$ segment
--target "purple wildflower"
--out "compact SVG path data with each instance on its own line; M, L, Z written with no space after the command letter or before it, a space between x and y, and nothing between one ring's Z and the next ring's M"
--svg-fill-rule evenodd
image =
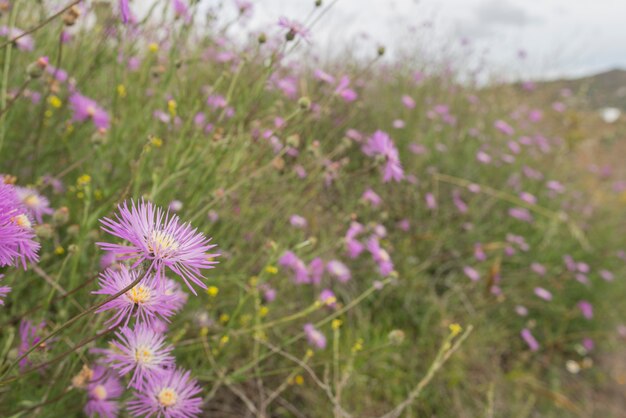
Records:
M320 331L315 328L313 324L307 322L303 327L308 343L315 348L321 350L325 348L327 343L325 335Z
M29 320L22 319L19 328L20 343L18 349L18 356L21 356L27 352L33 345L37 345L41 339L39 335L41 330L45 327L45 322L42 322L37 325L35 325ZM26 358L21 359L19 363L20 370L25 370L30 363L31 363L27 356ZM51 342L49 341L44 345L40 345L37 350L46 350Z
M127 324L132 316L136 317L138 322L150 324L159 317L167 320L180 305L175 296L166 294L167 289L172 287L166 281L165 292L151 280L144 279L124 294L100 307L97 312L115 311L110 322L116 324L122 323ZM136 280L140 272L129 269L121 264L119 270L107 269L99 278L100 289L93 292L94 294L111 295L116 294Z
M165 344L165 336L156 332L145 324L138 324L134 330L127 327L122 328L120 332L115 332L118 340L111 342L112 348L106 351L106 358L113 368L122 376L133 373L128 386L141 390L145 382L152 377L156 377L165 368L169 368L174 362L174 358L171 354L173 347Z
M474 281L478 281L480 278L480 274L477 270L470 266L465 266L463 269L464 273L470 280Z
M196 292L190 282L195 284L204 289L208 286L202 282L201 269L212 269L217 262L212 259L219 254L211 254L207 252L216 245L209 244L210 240L187 223L181 223L179 217L154 206L151 202L142 201L138 203L131 201L131 206L126 202L118 207L119 212L114 219L105 218L101 220L103 230L114 236L124 239L129 245L112 244L102 242L97 244L103 249L120 255L120 259L135 259L134 268L144 263L149 264L148 272L155 271L154 279L162 283L166 267L183 279L195 296Z
M39 244L34 240L35 235L31 222L18 198L15 188L11 185L6 184L0 181L0 266L17 265L19 261L26 270L26 261L36 262L38 259L37 252L39 248Z
M297 284L303 284L310 283L310 280L307 267L301 259L297 257L294 253L290 251L286 251L279 259L278 264L291 270L294 274L294 282Z
M87 416L92 417L98 416L102 418L114 418L118 416L119 409L118 398L123 394L123 388L118 379L102 366L96 366L93 371L93 376L87 387L88 396L88 400L85 406L84 411Z
M15 187L16 193L23 206L27 211L29 215L39 223L43 222L42 215L50 215L54 212L50 207L49 201L46 197L41 195L34 189L22 187Z
M581 312L583 316L584 317L589 320L593 318L593 305L589 302L585 300L581 300L577 305Z
M296 21L289 19L285 17L280 17L278 23L280 27L288 30L286 37L287 41L291 41L297 36L299 36L306 41L309 41L310 37L310 32L300 23Z
M547 301L551 301L553 297L551 292L545 289L540 287L536 287L534 290L535 295L542 299Z
M372 206L373 207L378 207L382 202L382 200L378 194L374 192L371 188L367 188L361 197L365 202L369 202Z
M387 182L391 180L398 181L402 180L404 177L404 172L399 157L398 151L388 134L378 129L370 138L363 148L364 153L369 156L381 156L385 159L386 163L384 171L383 181Z
M109 128L110 122L108 113L102 108L94 100L75 92L70 96L69 101L73 111L73 121L78 121L82 122L91 119L96 127L101 130L105 130Z
M531 351L536 351L540 348L539 344L529 329L525 328L520 333L521 336L529 347Z
M387 251L380 246L379 240L377 236L372 236L367 242L367 248L375 262L377 263L379 268L379 272L382 276L386 276L390 274L393 270L394 266L392 261Z
M320 257L316 257L309 263L308 270L308 281L311 283L316 285L320 283L325 269L325 263Z
M307 221L304 217L295 214L290 217L290 223L293 227L302 229L307 227Z
M149 377L142 392L135 392L135 398L128 403L128 410L132 416L149 416L156 415L157 417L172 418L186 418L195 416L201 413L202 398L198 396L201 390L197 383L194 379L190 379L190 372L179 369L169 369L164 371L157 376Z
M345 264L338 260L332 260L327 263L326 268L330 275L336 278L339 282L344 283L351 279L351 273L349 269Z

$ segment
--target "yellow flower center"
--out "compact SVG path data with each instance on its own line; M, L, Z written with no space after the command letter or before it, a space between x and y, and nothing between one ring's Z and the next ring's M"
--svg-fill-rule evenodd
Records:
M149 251L157 256L165 255L169 252L178 250L179 244L175 238L170 234L164 231L160 230L156 230L151 233L150 242L148 243L148 247Z
M107 393L106 388L102 385L99 385L95 386L92 392L94 396L97 400L105 400L107 397Z
M25 214L21 214L12 218L12 221L17 225L25 229L31 229L32 225L29 219L28 218Z
M23 201L24 204L29 207L34 208L38 207L40 204L40 200L38 196L33 194L29 194L31 195L26 196Z
M165 407L170 407L175 405L177 401L178 396L174 390L170 388L163 388L159 393L157 397L160 404Z
M150 289L142 285L137 285L129 291L128 290L127 295L131 301L135 304L139 304L144 303L148 301L151 295Z
M136 362L147 364L145 363L150 363L153 357L153 353L152 352L149 348L144 346L141 346L136 348L135 353L135 358Z
M88 106L86 110L88 115L92 117L95 115L96 111L96 110L94 106Z

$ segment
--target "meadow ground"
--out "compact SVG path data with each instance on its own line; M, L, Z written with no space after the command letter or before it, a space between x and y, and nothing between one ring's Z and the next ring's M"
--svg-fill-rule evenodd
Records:
M626 197L626 173L623 168L623 123L606 124L574 91L532 83L481 86L473 79L457 81L459 63L425 62L411 58L386 59L384 48L373 48L370 62L350 58L318 65L307 53L307 32L327 11L322 1L302 23L283 18L243 44L228 37L230 27L243 31L250 4L236 0L239 17L225 27L194 25L195 4L159 2L148 18L139 20L129 11L106 2L51 4L0 0L0 174L0 417L148 416L275 417L624 417L626 381L624 279L626 256L623 208Z

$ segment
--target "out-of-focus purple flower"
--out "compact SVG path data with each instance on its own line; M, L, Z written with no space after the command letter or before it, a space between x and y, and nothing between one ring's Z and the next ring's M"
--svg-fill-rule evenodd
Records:
M352 102L358 98L358 94L354 90L349 87L350 83L350 78L344 75L341 78L335 90L335 94L339 95L345 102Z
M351 273L349 269L345 264L338 260L332 260L327 263L326 268L329 274L335 278L340 282L345 283L351 279Z
M320 283L325 269L325 263L320 257L316 257L309 263L308 270L308 274L309 282L316 285Z
M476 281L480 280L480 274L477 270L470 266L464 266L463 269L464 274L472 281Z
M377 263L379 269L379 273L383 276L389 275L393 270L394 266L390 256L388 252L380 246L379 240L377 236L373 236L368 239L367 244L367 248L375 262Z
M327 306L333 308L337 305L337 300L335 295L333 291L329 289L323 289L320 293L319 298L320 302Z
M494 123L494 127L499 131L508 136L512 136L515 132L514 130L509 124L502 120L498 120Z
M528 315L528 309L525 307L521 305L517 305L515 308L516 313L520 316L524 317Z
M531 270L537 274L541 276L544 276L546 273L546 268L542 264L535 262L534 261L531 265Z
M327 343L325 335L320 331L315 328L313 324L309 323L304 325L303 329L305 333L308 343L315 348L321 350L325 348Z
M177 212L181 210L183 207L183 203L179 200L173 200L169 203L168 208L169 210L173 212Z
M116 335L117 339L111 342L111 348L105 351L106 361L115 369L121 377L132 374L128 386L139 390L143 388L145 382L151 377L156 377L165 368L171 367L174 363L174 358L171 354L173 347L165 344L165 336L156 332L150 327L144 324L137 324L134 329L123 327Z
M210 240L187 223L182 223L177 216L156 207L150 202L142 201L138 203L131 201L130 208L127 202L118 207L119 212L114 219L105 218L101 220L103 231L127 241L129 245L114 244L103 242L97 243L102 249L119 255L119 259L134 259L133 268L145 263L149 266L147 272L154 272L154 279L161 282L164 277L166 267L182 278L195 296L196 292L190 282L195 284L204 289L208 286L203 282L201 270L213 268L217 261L212 260L219 254L207 252L216 246L209 244Z
M365 202L369 202L372 206L376 208L377 207L382 203L382 200L379 195L374 192L371 188L367 188L361 197Z
M487 257L484 251L484 249L481 243L475 243L474 246L474 256L477 261L482 261L486 260Z
M535 287L534 292L536 296L546 301L550 301L554 298L551 292L541 287Z
M18 347L18 356L22 356L24 354L33 346L38 344L41 340L40 333L45 327L45 322L42 322L37 325L33 325L32 321L24 319L21 320L19 328L19 335L20 343ZM19 363L20 370L25 370L31 363L27 355L27 357L21 359ZM45 346L39 346L38 350L42 351L49 350L51 342L49 339Z
M466 203L462 200L461 195L459 190L455 189L452 193L453 202L459 212L463 214L468 212L468 207Z
M17 195L23 206L27 211L29 215L39 223L43 223L43 215L51 215L54 211L50 208L50 204L48 199L33 189L24 187L14 187Z
M335 82L335 78L331 75L327 73L320 69L316 69L314 72L314 77L319 80L325 82L329 84L334 84Z
M434 194L433 194L429 192L425 194L425 199L427 207L431 210L433 210L437 209L437 202L435 197Z
M520 334L523 339L526 343L531 351L538 351L538 350L540 346L539 344L528 328L524 328L521 332Z
M385 183L391 180L398 181L404 179L404 172L399 157L398 151L388 134L378 129L370 138L363 148L364 153L369 156L381 156L385 159L386 163L384 171L383 180Z
M134 18L130 9L129 2L129 0L119 0L119 8L121 16L121 20L123 24L127 24L134 21Z
M289 41L293 40L296 36L300 36L304 40L308 42L310 39L310 34L309 30L300 23L296 21L289 19L285 17L280 17L278 23L280 27L287 30L286 39Z
M533 217L529 210L525 208L517 207L513 207L515 208L510 208L508 212L509 216L510 216L521 221L527 222L529 223L533 222Z
M85 414L91 418L98 416L102 418L117 418L119 411L119 405L118 398L123 394L123 387L117 378L108 370L104 367L99 365L93 368L93 374L87 387L88 400L84 409Z
M192 18L187 5L183 0L172 0L172 4L174 11L174 13L177 18L182 18L185 22L189 23L190 22Z
M302 229L306 228L308 224L306 219L299 215L295 214L291 216L289 221L290 223L293 227Z
M179 369L169 368L156 375L148 378L141 392L135 392L135 397L128 404L128 411L133 417L146 416L154 416L168 418L183 418L199 416L203 402L202 397L198 396L202 391L195 380L190 378L190 372Z
M492 157L488 154L485 152L481 150L479 150L476 154L476 160L484 164L488 164L492 161Z
M97 104L94 100L75 92L70 96L69 101L73 111L73 121L77 121L82 122L91 119L96 127L99 129L104 130L108 129L110 125L109 116L107 112Z
M24 35L24 31L20 29L14 27L0 26L0 37L5 37L11 40L20 37L14 41L14 43L18 49L25 51L34 51L34 39L29 35Z
M294 275L294 282L297 284L306 284L310 283L310 279L309 274L307 267L303 261L299 258L291 251L286 251L280 258L277 263L282 266L290 269Z
M582 342L582 345L584 349L588 352L590 352L594 350L595 346L594 340L590 338L584 338Z
M600 270L599 273L600 276L603 280L608 281L613 281L614 279L614 274L611 272L607 270Z
M414 99L411 96L407 95L403 95L401 100L403 105L407 108L410 109L411 109L415 108L416 104Z
M136 316L138 322L149 324L159 317L166 320L174 314L173 297L165 294L165 286L161 287L149 279L144 279L124 294L100 307L97 312L113 311L113 316L109 322L115 324L122 323L126 326L132 316ZM125 288L138 278L140 272L136 270L129 270L125 265L120 265L118 270L109 269L100 275L99 282L100 289L93 292L94 294L113 295Z
M583 316L584 317L589 320L593 318L593 307L591 303L585 300L581 300L577 305L581 312Z

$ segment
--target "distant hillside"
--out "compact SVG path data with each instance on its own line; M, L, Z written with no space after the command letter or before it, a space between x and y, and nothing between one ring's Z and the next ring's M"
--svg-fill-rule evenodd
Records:
M565 79L536 83L542 90L549 91L550 95L554 95L553 99L557 99L560 95L562 89L567 88L571 90L573 94L591 108L596 109L607 107L615 107L626 111L626 70L616 69L586 77L575 79Z

